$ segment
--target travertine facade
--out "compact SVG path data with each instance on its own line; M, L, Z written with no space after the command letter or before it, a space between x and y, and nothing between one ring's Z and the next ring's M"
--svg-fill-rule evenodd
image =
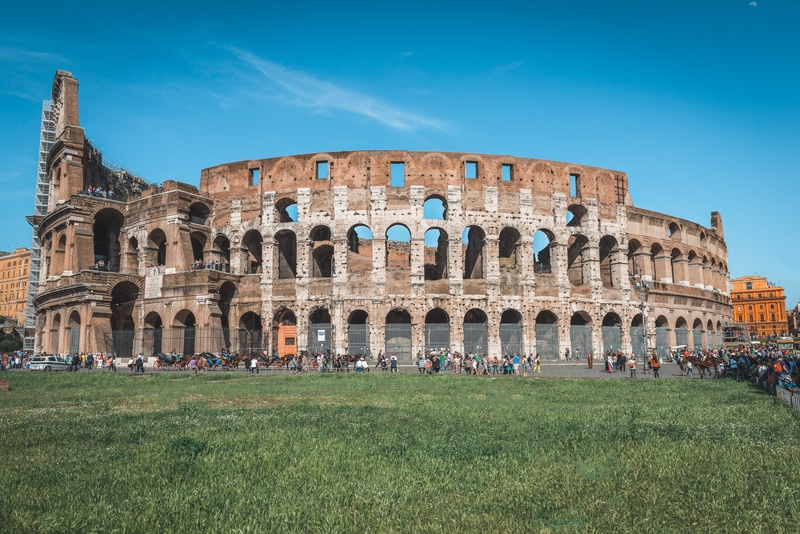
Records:
M93 184L91 176L60 139L77 136L77 82L60 71L53 86L58 140L50 154L51 210L38 225L43 248L43 272L37 299L38 321L37 348L50 352L89 351L145 352L263 348L281 353L326 349L344 353L391 351L407 358L427 345L490 353L538 350L544 357L558 357L568 347L582 351L611 349L640 350L643 342L641 303L631 284L634 272L651 284L645 316L649 344L664 351L667 345L718 345L722 324L731 320L726 249L720 215L713 212L709 227L632 206L625 173L580 165L485 154L388 151L321 153L230 163L202 170L199 188L171 181L119 202L77 194ZM217 269L192 269L197 260L221 266ZM109 263L111 272L90 269L97 260Z

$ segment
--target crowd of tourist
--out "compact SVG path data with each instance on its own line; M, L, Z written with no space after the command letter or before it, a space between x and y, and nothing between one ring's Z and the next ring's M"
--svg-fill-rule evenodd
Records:
M112 266L110 262L102 259L92 263L90 267L91 270L104 271L116 271L116 269Z
M90 185L87 189L80 192L80 194L93 197L100 198L116 200L124 200L124 197L113 192L107 189L104 189L100 187L94 187Z

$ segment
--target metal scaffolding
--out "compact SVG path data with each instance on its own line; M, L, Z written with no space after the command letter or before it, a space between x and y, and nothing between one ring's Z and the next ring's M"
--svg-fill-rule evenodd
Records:
M34 222L34 218L43 216L47 213L49 197L49 183L46 171L47 157L55 141L55 127L53 117L52 101L48 100L43 101L38 162L38 168L34 204L34 215L26 218L33 227L31 246L27 302L24 328L31 333L35 327L35 309L33 305L33 300L38 286L41 263L41 246L37 236L38 226ZM24 350L34 350L34 336L25 335L23 346Z

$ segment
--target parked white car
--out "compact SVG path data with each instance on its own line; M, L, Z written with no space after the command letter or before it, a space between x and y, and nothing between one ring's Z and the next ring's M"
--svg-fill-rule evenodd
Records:
M67 370L68 364L64 358L57 356L45 356L43 357L36 357L31 360L30 365L30 370L54 371L61 370Z

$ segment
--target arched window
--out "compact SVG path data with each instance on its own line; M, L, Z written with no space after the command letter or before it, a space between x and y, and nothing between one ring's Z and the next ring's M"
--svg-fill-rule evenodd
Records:
M312 248L310 274L312 278L331 278L334 273L334 265L333 261L334 255L334 250L331 230L326 226L317 226L311 231L310 238L310 244Z
M440 280L448 278L448 255L449 241L447 233L443 229L437 228L431 228L425 232L424 237L425 252L424 253L424 274L425 280Z
M445 311L440 308L434 308L427 313L425 319L425 347L435 350L445 349L450 347L450 333L449 316Z
M576 234L569 238L568 245L568 275L570 283L575 286L582 286L585 282L585 277L584 273L588 258L587 256L588 250L588 240L584 235Z
M580 226L584 221L587 211L585 207L579 204L570 205L567 211L566 216L566 225L569 227L576 227Z
M161 316L154 311L147 314L144 320L143 344L144 354L151 356L163 353L163 324Z
M370 228L365 225L354 225L348 232L347 238L348 242L347 273L352 273L371 272L372 268L373 234Z
M521 243L521 235L514 227L506 227L500 232L499 239L499 263L501 271L512 272L516 273L520 271L521 261L519 254L519 247Z
M348 337L347 354L352 355L362 355L369 356L370 352L370 340L369 317L368 313L363 310L355 310L348 316Z
M166 266L166 253L167 241L166 234L159 228L157 228L148 235L148 255L150 261L148 267L161 266Z
M296 276L296 251L297 249L295 233L290 230L281 230L275 234L274 238L275 242L274 249L276 257L275 263L276 269L276 279L294 279Z
M311 313L309 317L309 328L308 349L311 354L323 354L330 355L331 351L331 319L329 311L323 308L320 308Z
M600 239L599 246L600 272L603 287L608 288L612 288L619 287L619 272L618 261L619 249L617 241L613 236L605 236Z
M548 310L542 310L536 317L534 329L536 337L536 351L541 359L558 360L559 355L558 320L555 314Z
M242 315L239 322L239 347L238 352L243 353L251 353L255 350L263 350L262 319L257 313L251 311Z
M95 215L93 224L94 244L94 255L93 262L97 264L101 264L109 270L115 271L119 269L121 247L119 241L120 233L124 220L123 214L114 209L106 208L101 210Z
M262 235L256 230L249 230L244 236L242 240L242 247L241 251L245 260L244 262L245 268L245 274L256 274L261 272L262 264Z
M230 272L230 242L227 236L220 234L214 238L212 249L212 259L219 262L221 269L226 272Z
M436 196L431 196L426 199L423 205L423 219L440 220L446 220L447 216L447 204L443 197Z
M622 322L618 314L611 312L605 315L603 319L602 326L603 351L605 353L609 352L614 353L622 348L622 337L621 332Z
M586 357L589 353L593 351L592 334L592 320L590 315L584 311L577 311L572 316L570 320L570 340L572 357L576 359L580 357Z
M203 203L199 202L196 202L190 205L189 212L189 222L200 225L206 225L208 218L210 214L210 208Z
M485 277L484 265L485 263L485 232L478 226L468 226L462 233L463 263L463 279L481 279Z
M525 353L522 316L519 311L512 309L507 309L502 313L499 327L499 331L501 344L501 350L503 354L512 356L517 353L521 355Z
M298 207L296 202L290 198L282 198L275 203L276 217L277 221L282 223L293 222L298 222Z
M411 249L411 235L409 229L405 226L401 224L394 224L387 229L386 236L386 267L392 269L406 269L410 268L411 258L410 247Z
M191 237L191 243L194 261L204 261L204 250L207 239L207 236L201 232L192 232Z
M534 270L536 274L552 274L551 262L552 260L551 247L556 243L553 234L548 230L537 230L533 236Z
M388 312L385 321L385 338L384 345L386 355L396 354L399 361L411 361L412 355L412 330L411 317L408 311L401 308L397 308Z

